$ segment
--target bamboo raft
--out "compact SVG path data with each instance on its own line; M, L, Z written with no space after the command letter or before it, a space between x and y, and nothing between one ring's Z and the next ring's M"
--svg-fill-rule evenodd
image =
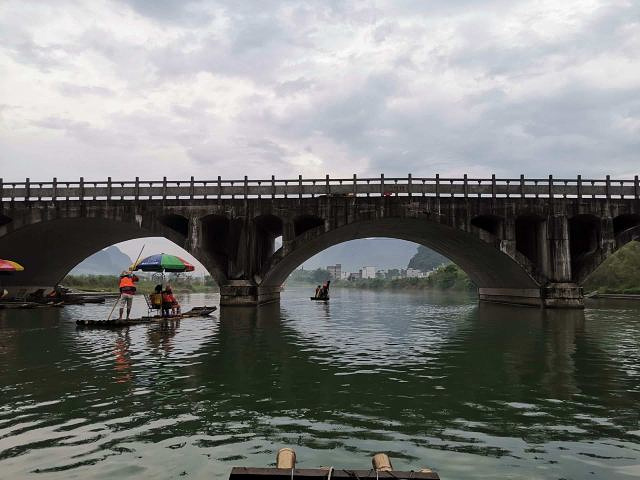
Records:
M276 468L233 467L228 480L328 480L332 479L351 480L440 480L439 474L429 468L422 468L416 471L394 471L390 459L385 453L377 453L372 458L372 469L365 470L340 469L332 467L324 467L313 469L296 469L296 452L290 448L283 448L278 451L276 458Z
M210 307L205 306L203 307L195 307L190 310L179 315L174 315L166 317L163 317L159 315L151 316L145 316L128 320L124 319L96 320L77 320L76 323L78 327L104 328L116 328L125 327L133 325L157 323L169 320L179 320L185 318L207 317L218 308L214 306Z
M46 303L34 302L28 302L11 301L7 302L0 302L0 309L31 309L40 308L63 307L65 303L61 301L55 302L54 301Z
M329 301L329 297L310 297L310 300L315 301Z

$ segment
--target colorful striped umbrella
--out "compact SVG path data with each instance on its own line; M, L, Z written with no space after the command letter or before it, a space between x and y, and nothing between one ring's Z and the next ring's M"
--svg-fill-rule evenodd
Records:
M140 270L146 272L190 272L194 270L194 266L188 262L181 258L176 256L162 253L160 254L152 255L143 259L134 266L134 270Z
M25 270L24 269L24 267L16 262L10 260L6 260L0 259L0 272L5 273L21 271Z

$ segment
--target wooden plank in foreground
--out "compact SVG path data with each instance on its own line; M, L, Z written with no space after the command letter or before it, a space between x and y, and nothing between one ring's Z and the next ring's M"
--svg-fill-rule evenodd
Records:
M292 474L291 469L266 468L233 467L228 480L258 480L261 478L265 480L326 480L328 475L328 469L294 469ZM440 478L436 472L425 473L410 471L405 471L377 472L374 470L360 470L338 469L334 469L331 474L331 479L352 480L384 480L388 479L401 480L439 480Z

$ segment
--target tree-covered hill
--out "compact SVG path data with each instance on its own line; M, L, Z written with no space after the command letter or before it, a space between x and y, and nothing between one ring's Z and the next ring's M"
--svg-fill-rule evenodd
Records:
M586 292L597 290L602 293L633 293L640 294L640 242L634 242L627 244L606 260L588 277L584 284L584 288Z
M424 272L429 271L441 265L451 263L449 259L430 249L421 245L418 248L417 253L409 260L408 268L413 268Z

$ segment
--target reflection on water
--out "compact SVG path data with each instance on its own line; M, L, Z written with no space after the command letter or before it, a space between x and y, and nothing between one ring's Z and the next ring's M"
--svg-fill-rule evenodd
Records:
M3 478L126 478L225 477L233 465L262 466L272 465L277 449L288 444L296 449L301 467L327 465L368 468L372 452L389 451L398 469L434 466L444 479L499 478L627 478L640 475L640 363L638 306L627 303L594 303L585 311L545 311L476 304L473 297L335 290L330 303L309 302L307 290L288 289L280 305L252 309L226 309L209 319L192 319L112 331L75 329L75 318L102 318L111 305L0 312L0 470ZM193 295L180 302L186 305L216 304L216 296Z

